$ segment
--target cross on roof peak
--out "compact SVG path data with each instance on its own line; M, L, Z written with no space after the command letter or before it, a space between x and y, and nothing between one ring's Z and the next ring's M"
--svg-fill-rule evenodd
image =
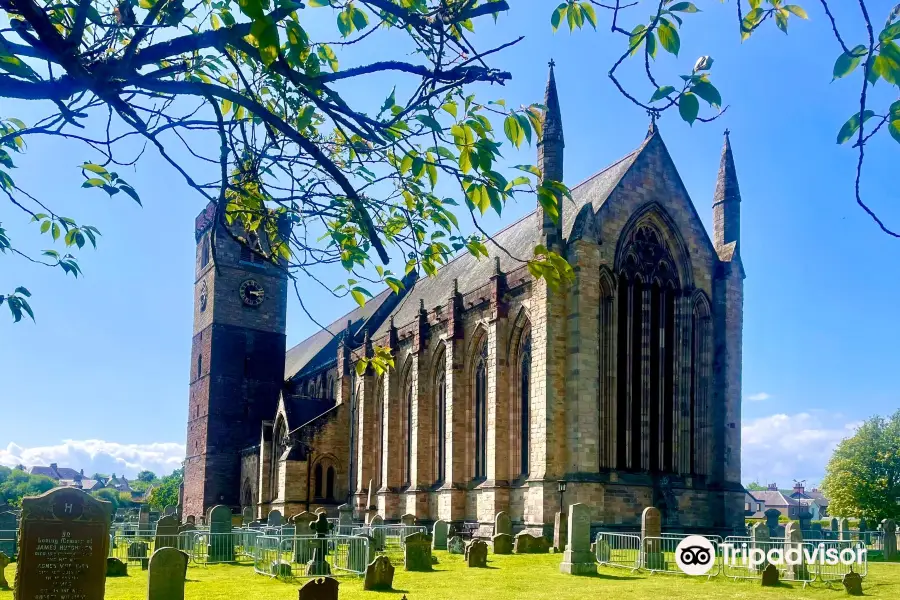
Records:
M554 62L556 61L551 58L551 59L548 64L551 69L555 67L556 63Z

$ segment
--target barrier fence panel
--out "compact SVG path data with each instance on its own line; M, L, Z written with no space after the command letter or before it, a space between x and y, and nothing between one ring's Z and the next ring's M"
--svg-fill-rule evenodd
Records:
M842 581L844 576L853 571L863 577L867 576L868 560L868 549L863 541L824 541L810 540L808 541L818 552L813 561L816 567L816 580L826 583Z
M7 555L10 558L15 558L17 549L17 540L18 530L0 530L0 551Z
M194 563L201 565L242 562L254 560L253 548L244 548L243 544L247 539L241 531L224 533L193 532L193 540L189 542L191 546L191 558Z
M374 548L370 547L370 541L368 537L362 536L335 536L328 539L330 547L330 560L333 569L348 572L360 576L364 575L368 564L375 558Z
M428 534L426 526L406 525L398 525L382 525L376 526L354 527L351 532L352 535L366 535L372 538L376 552L386 554L394 554L403 553L405 546L404 541L407 536L420 532Z
M277 536L258 536L255 540L253 555L253 559L254 571L259 574L271 577L283 576L285 573L282 569L278 568L279 563L283 560L283 539Z
M764 571L771 561L779 571L779 580L799 582L805 586L816 578L816 565L808 560L813 556L814 546L808 542L760 541L735 544L723 544L722 549L721 568L726 577L734 579L761 579Z
M595 555L598 563L607 566L625 568L634 571L640 569L641 547L641 540L639 535L608 532L600 531L595 538Z
M675 559L676 549L682 539L687 538L688 534L670 534L664 537L643 537L641 545L641 568L652 573L684 574L677 564ZM706 574L707 578L716 577L721 571L721 561L716 558L720 555L721 538L712 535L702 536L706 538L712 543L714 555L712 558L714 562L713 566Z

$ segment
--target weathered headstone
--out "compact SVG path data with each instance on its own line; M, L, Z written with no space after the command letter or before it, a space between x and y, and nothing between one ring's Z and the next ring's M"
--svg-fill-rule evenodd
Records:
M375 560L376 552L372 538L366 535L352 537L348 542L348 556L347 561L349 570L360 574L365 572L369 564Z
M383 518L377 514L370 519L369 528L377 551L383 551L385 547L386 533L383 527Z
M763 571L761 579L761 585L765 587L773 587L779 585L779 574L777 566L773 564L768 564Z
M118 558L110 557L107 560L107 564L106 577L125 577L128 575L127 568L127 563Z
M207 551L208 561L212 563L233 562L235 557L232 530L231 511L229 507L224 505L218 505L209 510L209 539Z
M842 582L845 590L848 595L855 596L863 596L862 583L862 578L859 573L858 573L852 571L844 575Z
M382 555L377 557L367 566L365 575L364 586L364 590L375 591L391 590L395 569L387 556Z
M849 520L846 518L839 519L840 539L842 541L850 541L850 533Z
M14 512L2 512L0 515L0 552L2 552L11 558L15 558L17 553L17 538L18 520Z
M432 571L431 548L431 537L421 532L417 532L404 538L404 566L406 571Z
M9 585L5 577L5 572L6 567L10 564L11 560L4 552L0 552L0 590L5 590L9 588Z
M174 516L176 515L177 507L174 505L168 505L164 507L163 516Z
M840 529L839 520L837 517L833 517L830 522L830 527L836 538L839 533Z
M487 558L488 548L487 543L481 540L473 540L467 547L466 557L467 567L487 568Z
M494 531L494 535L505 533L512 535L512 526L511 519L506 511L500 511L495 516Z
M892 519L883 519L881 524L883 539L883 557L885 561L891 561L896 559L898 555L897 538L897 527L895 523Z
M196 525L195 524L195 519L194 515L189 515L186 519L186 524Z
M412 514L408 513L403 515L402 514L400 521L401 525L407 526L411 526L415 525L416 517Z
M498 534L493 536L492 540L493 544L493 550L494 554L503 555L511 554L513 549L513 537L509 534Z
M184 600L185 581L189 556L184 552L171 547L157 549L149 559L148 574L148 589L147 600Z
M800 564L796 564L788 565L787 570L788 578L795 580L808 580L810 574L807 566L803 560L803 539L802 532L797 524L790 520L784 527L784 552L786 557L789 551L798 552L801 559Z
M163 516L157 523L154 549L157 550L164 547L169 547L178 548L178 542L179 524L174 515Z
M298 600L338 600L338 589L339 583L336 579L329 577L321 577L307 582L300 588Z
M439 519L434 522L432 533L433 549L438 550L446 550L449 530L449 524L445 521Z
M138 530L144 534L142 535L150 535L150 512L149 507L142 505L139 507L138 518Z
M128 545L126 555L128 560L135 560L147 557L148 555L148 543L141 541L138 541L132 542Z
M314 514L319 515L317 514L326 513L327 515L327 509L323 507L320 506L315 509Z
M643 554L643 565L647 568L653 570L665 570L666 566L664 555L661 551L661 515L659 510L655 507L650 506L645 508L642 514L642 528L641 535L643 546L642 550Z
M269 569L269 573L273 575L277 578L288 578L292 577L292 566L290 562L283 560L275 560L270 563Z
M568 519L565 512L556 512L554 520L554 536L553 545L555 552L563 552L566 548L568 532L567 534Z
M750 528L751 547L760 549L764 554L765 557L771 548L769 543L770 541L769 528L764 522L757 522ZM756 570L761 571L765 569L768 563L765 559L760 565L756 567Z
M56 488L36 497L23 498L20 528L20 549L17 562L15 600L50 599L60 598L59 589L67 589L66 597L82 600L100 600L104 599L112 505L108 502L101 501L80 490L73 488Z
M314 548L312 558L306 565L305 576L317 576L330 575L331 571L329 563L325 559L324 550L326 542L322 539L322 543Z
M339 528L338 533L342 535L349 535L352 528L353 518L353 508L348 504L343 504L338 507L338 526Z
M290 518L290 522L295 526L295 534L298 536L305 536L314 535L315 533L312 527L312 523L317 519L316 515L307 511L304 511Z
M253 509L249 506L242 508L242 527L248 527L250 523L254 520Z
M283 523L283 517L281 511L274 509L269 512L267 520L267 524L270 526L281 526Z
M769 530L770 537L777 537L779 528L779 519L781 514L778 510L773 508L774 509L769 509L764 512L765 520L767 527Z
M515 554L541 553L545 553L549 552L550 542L542 536L538 536L532 535L524 531L517 533L514 539L514 546L513 550Z
M465 544L461 537L457 536L452 536L448 541L448 550L450 554L464 554L465 550Z
M608 563L611 559L611 548L606 538L602 537L602 534L598 534L596 541L593 546L593 552L598 563Z
M560 572L576 575L595 574L597 571L594 557L590 550L590 530L591 524L589 507L581 502L569 506L568 525L568 536L566 549L563 556L563 561L560 565Z

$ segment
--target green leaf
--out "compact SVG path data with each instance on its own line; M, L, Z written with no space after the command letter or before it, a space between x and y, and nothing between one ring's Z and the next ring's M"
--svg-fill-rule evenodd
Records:
M253 21L250 34L255 41L260 53L263 63L267 66L271 65L277 58L280 47L278 28L274 22L269 16Z
M442 128L439 122L430 115L420 115L415 118L425 125L429 127L432 131L437 132L441 132Z
M58 239L60 235L60 228L58 224L54 222L52 225L51 230L51 235L54 241Z
M325 7L330 6L330 0L306 0L306 4L311 7Z
M786 10L802 19L808 19L808 16L805 10L801 7L797 5L785 5L784 8Z
M649 102L654 102L659 100L665 97L669 94L675 91L675 87L667 85L657 89L651 97Z
M352 7L348 6L337 15L337 25L342 37L347 37L353 32L353 24L351 14Z
M833 71L833 78L838 79L846 76L853 72L860 62L861 58L867 53L866 47L862 45L858 45L849 53L842 53L838 58L835 63Z
M524 132L519 121L514 114L510 114L504 121L504 132L506 136L515 147L520 147L525 137Z
M96 187L100 187L105 186L107 182L103 179L97 178L90 178L81 184L83 188Z
M900 144L900 119L897 119L890 122L888 126L888 129L892 137Z
M351 290L351 294L354 299L359 305L361 307L365 306L366 300L365 296L360 290L360 288L355 288Z
M368 24L368 18L365 12L361 10L354 7L351 16L353 24L356 30L359 31L363 30Z
M839 132L837 138L837 143L842 144L851 139L860 127L859 113L854 113L842 127ZM866 110L863 114L862 122L866 121L874 115L873 110Z
M691 91L701 98L708 102L711 106L720 107L722 103L721 96L717 88L707 81L700 81L692 86Z
M132 198L137 204L142 206L142 203L136 191L130 186L123 185L118 188L124 192Z
M590 23L595 31L597 27L597 21L596 14L595 10L592 5L587 2L582 2L580 6L583 15L586 20Z
M357 376L363 376L368 366L368 359L359 359L355 365L355 369Z
M46 233L50 228L52 223L48 219L41 224L40 231L41 234Z
M783 9L776 9L774 13L776 23L777 27L781 30L786 34L788 29L788 18L789 14L787 10Z
M900 37L900 21L886 27L879 35L879 41L883 42L892 40Z
M20 286L15 289L15 293L20 294L26 297L31 297L31 293L30 292L27 288Z
M80 166L80 168L102 175L108 175L108 171L103 167L95 164L89 163L85 163Z
M447 102L441 106L441 109L448 113L455 118L457 118L457 104L454 102Z
M668 8L669 11L676 12L695 13L700 11L693 3L689 2L679 2Z
M659 23L658 30L659 40L665 50L677 56L680 49L680 37L674 26L662 19Z
M558 29L562 19L565 15L568 8L568 4L566 2L562 2L553 12L551 16L551 21L552 29L555 33Z
M652 31L647 34L646 39L647 51L651 58L655 59L657 51L656 37Z
M690 92L685 92L679 100L679 112L682 118L687 122L692 125L699 113L699 102L696 95Z

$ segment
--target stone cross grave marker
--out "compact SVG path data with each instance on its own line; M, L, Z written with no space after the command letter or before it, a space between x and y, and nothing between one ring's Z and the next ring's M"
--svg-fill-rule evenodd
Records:
M563 561L560 565L560 572L576 575L593 574L597 572L594 556L591 551L590 532L591 523L589 506L581 503L569 505L567 546L563 556Z
M886 561L890 561L896 559L898 554L897 539L897 527L894 521L890 519L884 519L881 523L882 530L884 538L883 541L883 556Z
M473 540L468 546L466 552L466 561L468 567L485 568L487 567L487 558L488 548L487 543L481 540Z
M433 525L432 538L433 549L438 550L446 550L449 530L449 523L438 518Z
M328 546L326 538L330 530L331 526L325 513L318 513L317 520L311 524L317 539L312 544L312 559L307 563L306 572L307 576L314 575L330 575L331 571L326 557Z
M11 558L15 558L17 551L17 538L18 520L16 514L11 512L2 512L0 515L0 552L2 552Z
M556 512L554 520L554 536L553 545L556 552L562 552L566 549L567 539L568 520L565 512Z
M272 526L281 526L283 523L283 517L281 511L274 509L269 512L267 520L267 525Z
M184 594L186 574L189 557L185 552L171 547L157 549L149 559L148 576L148 587L147 600L184 600Z
M429 536L421 532L418 532L405 537L404 542L404 566L406 571L432 571L431 545L432 541Z
M307 582L300 588L298 600L338 600L338 589L339 583L336 579L329 577L322 577L320 578L312 579Z
M503 533L512 535L512 524L509 515L504 511L500 511L495 516L494 535L503 534Z
M174 515L166 515L157 522L154 549L159 549L165 547L169 547L178 548L178 542L179 524Z
M511 554L513 549L513 537L509 534L498 534L493 536L492 540L493 544L493 550L494 554L503 555Z
M102 600L104 597L112 506L109 502L101 501L80 490L73 488L56 488L36 497L23 498L20 531L20 546L17 563L15 600L76 598L80 600Z
M208 554L208 561L212 563L234 561L234 546L232 532L231 510L228 506L218 505L209 510L209 541L207 550Z
M364 590L371 591L378 591L391 590L395 569L390 560L387 556L382 555L377 557L367 566L365 575L364 586Z
M661 550L661 516L660 511L655 507L651 506L645 508L642 514L642 538L644 558L644 564L647 568L655 570L665 570L665 564L664 556Z
M9 585L5 577L5 568L10 564L11 560L4 552L0 552L0 590L5 590L9 588Z

